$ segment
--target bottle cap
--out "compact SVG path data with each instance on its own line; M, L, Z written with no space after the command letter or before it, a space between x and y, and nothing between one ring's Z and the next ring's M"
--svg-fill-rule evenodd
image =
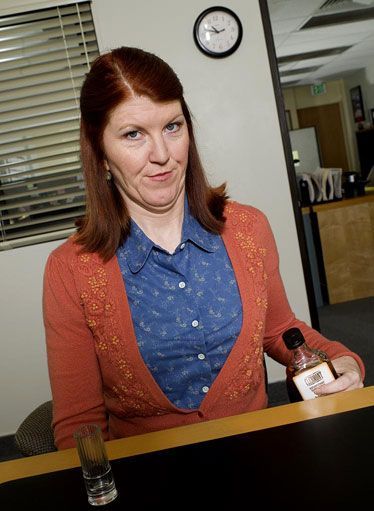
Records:
M305 341L305 340L301 331L297 328L292 328L285 331L282 336L285 343L288 349L294 349L302 345Z

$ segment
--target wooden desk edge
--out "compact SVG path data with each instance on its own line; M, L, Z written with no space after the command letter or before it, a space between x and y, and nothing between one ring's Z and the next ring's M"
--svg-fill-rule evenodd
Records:
M320 203L315 203L301 208L302 214L308 214L312 211L316 213L339 208L353 206L360 204L368 203L374 201L374 191L368 191L365 195L356 197L333 201Z
M284 405L230 417L203 422L195 424L106 442L106 446L109 458L113 460L124 457L185 445L288 424L367 407L374 405L374 386L319 398L314 400ZM80 465L76 449L69 449L61 451L8 461L0 463L0 483L30 476L76 467Z

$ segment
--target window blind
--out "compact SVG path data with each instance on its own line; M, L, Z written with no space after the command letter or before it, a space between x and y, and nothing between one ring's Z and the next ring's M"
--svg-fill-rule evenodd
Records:
M74 223L77 218L83 215L85 207L85 192L79 157L79 94L81 85L93 59L99 54L89 1L36 11L0 17L0 250L66 237L75 230Z

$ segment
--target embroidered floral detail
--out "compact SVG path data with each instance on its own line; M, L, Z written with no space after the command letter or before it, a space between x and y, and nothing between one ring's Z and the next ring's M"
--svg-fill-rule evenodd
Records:
M260 307L264 307L262 308L267 309L267 299L265 298L257 297L256 300L256 304Z
M231 400L238 399L257 388L263 375L263 348L262 343L264 324L264 317L267 306L266 289L264 285L267 275L264 269L264 259L267 252L266 248L259 246L254 236L254 227L259 218L255 213L237 206L230 204L226 209L228 225L235 227L234 239L241 253L250 283L249 293L255 297L254 302L258 307L248 312L255 318L253 330L244 355L240 360L236 368L234 375L227 385L224 395Z
M119 359L118 361L118 365L121 370L123 377L129 380L133 379L133 374L131 370L130 369L128 362L123 359Z
M115 311L115 306L114 302L108 300L104 307L105 313L107 315L112 315Z
M84 292L82 292L80 296L81 301L81 305L83 305L88 298L89 297L88 293Z
M87 323L90 329L93 330L94 330L97 325L96 321L92 319L87 319Z
M93 334L99 360L103 357L102 362L106 362L113 372L110 376L110 380L118 382L111 387L111 393L115 395L121 405L122 411L125 417L162 415L166 413L154 400L147 388L141 384L141 378L137 376L126 355L126 349L121 329L119 325L121 320L118 316L118 308L109 291L109 279L105 268L99 257L94 254L80 254L77 259L77 268L81 278L79 283L81 288L79 293L81 304L84 308L87 324ZM103 391L108 392L108 388Z
M110 340L112 344L116 346L120 341L119 336L115 334L111 336L110 335Z
M91 273L90 263L92 255L88 254L82 254L78 256L78 260L77 264L79 272L84 275L90 275Z
M108 350L108 346L105 342L101 341L100 340L97 344L98 349L102 350L103 351Z
M107 281L105 275L105 271L102 269L98 269L100 270L97 270L96 274L90 277L89 276L88 283L89 285L94 292L98 292L101 286L102 287L107 285Z
M106 294L105 289L101 288L96 291L96 295L98 299L103 300L101 301L105 300Z
M236 399L240 397L248 392L253 388L257 386L257 381L259 378L254 379L255 374L253 372L252 365L253 367L252 357L249 353L241 359L235 375L230 381L224 394L227 398L231 400Z
M166 412L157 405L149 401L147 393L139 387L136 391L131 387L121 383L112 387L113 392L121 404L121 408L122 412L126 418L137 417L147 417L153 415L164 415Z
M86 308L87 310L90 315L101 315L104 311L104 305L101 301L97 300L94 298L92 299L88 298L85 303Z

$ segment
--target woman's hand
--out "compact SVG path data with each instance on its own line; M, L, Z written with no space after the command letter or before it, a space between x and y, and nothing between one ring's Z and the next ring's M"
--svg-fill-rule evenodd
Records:
M334 381L314 389L315 394L319 396L324 395L361 388L363 387L362 376L359 366L354 358L349 356L342 356L331 361L339 377Z

